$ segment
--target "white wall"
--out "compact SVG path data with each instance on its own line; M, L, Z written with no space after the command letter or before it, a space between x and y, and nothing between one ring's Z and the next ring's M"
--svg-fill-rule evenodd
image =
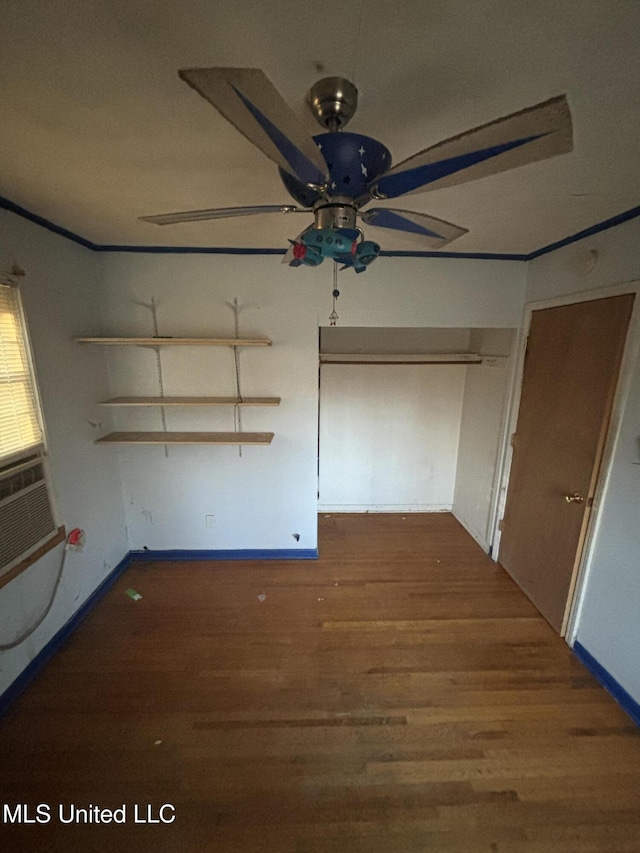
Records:
M453 506L453 514L487 552L491 543L494 504L498 485L496 477L500 440L503 432L509 373L509 359L515 335L512 329L489 330L477 329L471 333L470 350L479 354L497 357L485 360L481 365L467 365Z
M241 390L244 396L281 396L280 407L242 409L242 430L275 432L271 446L244 447L241 459L236 447L183 446L170 448L167 460L161 447L101 447L110 464L120 464L124 485L129 544L132 549L310 549L317 545L316 502L317 366L318 329L313 281L281 275L280 257L133 255L106 255L105 323L110 332L120 335L151 333L149 312L133 303L156 298L160 334L220 337L234 337L234 315L226 303L239 298L241 336L271 338L270 348L245 348L240 352ZM236 394L233 350L208 347L161 351L166 395L227 396ZM158 394L154 351L130 348L107 353L113 394ZM232 408L167 410L169 430L233 431ZM160 429L160 412L126 410L114 416L119 429ZM215 516L215 527L205 527L205 514Z
M636 700L640 702L640 610L640 481L640 353L627 351L632 363L622 390L624 400L619 419L613 425L615 444L611 468L600 503L599 522L594 533L593 546L576 627L576 638ZM534 301L592 290L640 279L640 219L629 222L534 260L530 265L526 300ZM586 251L596 249L599 255L597 267L590 274L581 274L586 258Z
M149 313L133 303L157 298L161 334L232 335L234 317L225 304L237 296L242 307L240 334L268 336L274 341L272 348L241 351L242 389L245 395L282 396L280 408L243 410L243 429L275 432L270 447L245 448L241 459L235 448L173 447L167 460L159 447L100 448L108 460L119 460L125 491L125 508L131 549L315 548L317 541L318 326L328 325L331 311L332 268L289 269L278 256L180 255L113 253L102 256L105 276L105 330L113 334L150 333ZM359 277L350 270L340 275L339 326L432 327L508 326L517 323L522 311L525 272L523 263L473 260L383 258ZM228 350L162 352L166 394L229 394L233 392L232 356ZM152 351L108 352L113 394L153 393L157 379ZM169 426L178 429L231 429L231 412L168 412ZM158 412L117 414L117 427L159 428ZM215 528L205 528L204 515L215 515Z
M338 511L446 511L452 506L465 375L465 365L341 365L323 364L321 371L319 509Z
M408 258L392 257L378 259L365 273L356 276L350 269L339 275L339 326L426 327L468 328L479 327L517 327L520 321L526 274L525 262L443 258ZM329 325L328 316L331 310L331 269L324 266L313 271L318 303L320 325ZM299 281L307 270L285 270Z
M320 341L320 349L322 353L414 354L458 353L469 352L470 338L470 330L461 328L375 328L334 326L321 328Z
M7 271L15 262L27 271L20 288L28 322L46 424L55 497L61 521L69 530L76 526L85 529L88 540L82 552L69 552L61 585L52 610L38 630L17 649L0 654L0 694L11 683L123 557L127 551L119 474L101 449L92 445L95 433L88 421L100 415L95 404L106 392L108 383L103 354L81 350L71 339L75 335L100 331L100 274L98 258L88 250L6 211L0 211L0 269ZM58 547L0 590L0 643L9 643L34 621L45 608L61 558L62 546Z

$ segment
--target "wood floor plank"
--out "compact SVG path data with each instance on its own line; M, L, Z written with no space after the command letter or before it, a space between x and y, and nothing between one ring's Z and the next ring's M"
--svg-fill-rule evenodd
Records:
M2 803L111 808L127 805L127 825L50 824L23 825L0 823L2 850L92 851L271 853L637 853L640 849L640 732L542 619L522 593L448 514L333 515L320 514L319 561L136 563L130 567L1 722L0 747ZM133 805L157 808L166 802L176 807L176 821L165 825L134 824ZM143 595L135 603L124 592L131 586Z

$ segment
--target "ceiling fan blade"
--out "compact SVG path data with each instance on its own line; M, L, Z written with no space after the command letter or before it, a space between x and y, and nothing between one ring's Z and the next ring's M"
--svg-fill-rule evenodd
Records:
M180 212L139 217L140 221L148 222L159 225L166 225L186 222L210 220L268 213L310 213L309 209L301 208L290 205L268 205L264 206L253 206L222 208Z
M179 76L208 101L251 142L283 169L305 184L324 186L329 178L326 164L315 143L265 74L260 69L232 68L211 68L207 69L184 69L179 71Z
M420 213L389 208L373 208L359 214L364 223L372 226L408 232L423 237L422 243L430 248L439 249L468 232L468 230L442 220Z
M570 151L573 147L571 114L565 96L558 96L540 104L502 118L442 142L414 155L391 169L371 185L370 190L374 198L393 198L413 192L447 187L484 177Z

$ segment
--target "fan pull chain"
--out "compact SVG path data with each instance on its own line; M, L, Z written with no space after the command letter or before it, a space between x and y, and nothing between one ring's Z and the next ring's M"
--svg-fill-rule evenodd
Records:
M329 317L330 322L330 326L335 326L337 321L339 317L336 310L337 303L337 299L340 294L337 288L337 275L338 271L337 264L334 260L333 273L333 290L332 294L333 298L333 309Z

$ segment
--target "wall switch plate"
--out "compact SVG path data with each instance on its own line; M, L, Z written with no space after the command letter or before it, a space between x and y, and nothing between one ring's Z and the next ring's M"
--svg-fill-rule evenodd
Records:
M205 526L208 528L213 528L215 525L215 516L213 515L205 515Z

